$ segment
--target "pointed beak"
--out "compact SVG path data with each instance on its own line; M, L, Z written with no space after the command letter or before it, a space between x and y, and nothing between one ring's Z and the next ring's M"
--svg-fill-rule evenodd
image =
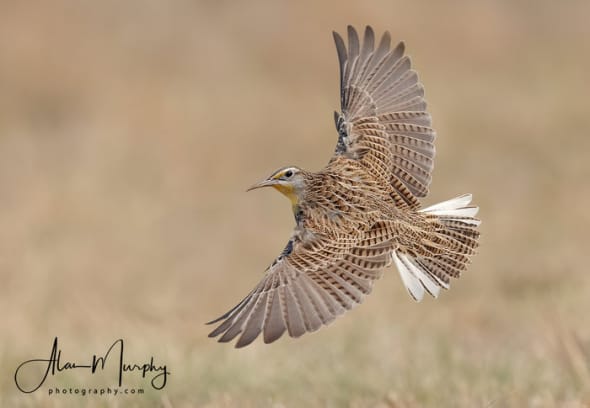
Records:
M278 181L273 179L266 179L249 187L246 191L249 191L260 188L274 185L278 183Z

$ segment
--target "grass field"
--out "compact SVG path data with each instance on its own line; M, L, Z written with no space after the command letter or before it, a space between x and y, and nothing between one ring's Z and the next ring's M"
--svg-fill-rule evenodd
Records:
M407 2L372 0L365 2L287 2L255 0L250 2L62 1L48 2L4 2L0 7L0 216L0 406L335 407L590 407L590 211L590 116L587 79L590 68L589 1ZM269 346L258 342L242 351L208 339L206 322L226 311L248 292L286 242L294 223L287 200L268 190L245 194L246 188L282 165L294 164L316 171L328 161L337 140L331 112L338 108L338 67L330 30L344 31L347 24L391 31L393 39L403 39L422 80L438 134L435 173L427 205L470 191L481 210L481 249L468 272L438 299L415 304L405 291L394 268L388 271L364 304L322 331L294 340L286 338ZM166 364L170 374L166 388L154 391L138 373L127 373L123 385L146 389L141 396L47 395L50 388L106 387L117 383L112 369L97 375L71 370L49 377L39 391L25 395L15 387L14 370L26 359L47 358L56 335L66 360L83 362L105 351L117 338L125 339L125 359Z

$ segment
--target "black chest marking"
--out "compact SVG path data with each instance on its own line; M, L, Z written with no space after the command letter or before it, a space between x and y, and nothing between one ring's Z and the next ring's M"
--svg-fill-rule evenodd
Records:
M294 206L294 214L295 220L297 225L300 225L302 223L304 215L303 211L299 205L295 205L297 206Z
M279 259L281 259L289 255L293 250L293 239L290 239L279 257Z

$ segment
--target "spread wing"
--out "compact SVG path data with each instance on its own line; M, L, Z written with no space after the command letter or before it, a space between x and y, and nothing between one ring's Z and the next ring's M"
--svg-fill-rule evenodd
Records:
M426 111L423 88L415 71L411 69L410 57L404 55L404 45L401 41L395 48L390 49L390 35L386 31L375 48L375 36L371 27L366 28L362 45L355 28L348 26L348 50L340 34L333 32L339 59L341 83L341 113L335 113L335 121L339 136L334 159L343 156L357 160L379 181L391 184L396 192L394 198L399 206L419 207L418 198L427 196L435 151L434 145L435 133L431 126L431 117Z
M265 344L279 339L286 331L291 337L298 337L308 332L312 332L332 322L335 318L363 301L364 297L371 292L374 281L381 276L381 270L391 262L391 246L386 244L375 244L379 237L387 235L390 231L381 231L377 226L360 240L320 238L307 245L296 243L292 239L282 253L267 270L263 279L243 300L227 313L208 324L221 322L217 328L210 333L208 337L216 337L220 335L219 342L228 342L240 335L235 347L243 347L251 343L262 333Z

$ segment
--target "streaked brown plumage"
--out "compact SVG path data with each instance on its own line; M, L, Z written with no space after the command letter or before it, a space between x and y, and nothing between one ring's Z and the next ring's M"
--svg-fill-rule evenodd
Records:
M390 50L390 35L386 32L376 47L373 30L367 26L362 44L354 28L348 26L348 49L342 38L334 32L340 67L342 113L335 113L338 140L334 156L323 170L313 173L294 167L282 168L251 188L271 186L286 195L292 202L296 223L294 232L283 252L270 266L261 282L235 307L212 323L221 323L209 336L220 336L219 341L227 342L239 336L235 347L246 346L262 333L265 343L274 342L286 332L295 338L328 324L347 310L362 302L384 270L393 260L408 291L415 300L421 300L425 291L436 297L441 288L449 289L450 277L457 278L466 266L477 245L479 220L475 219L478 208L469 205L472 196L466 195L423 209L417 199L427 196L433 166L435 133L423 97L424 91L401 43Z

